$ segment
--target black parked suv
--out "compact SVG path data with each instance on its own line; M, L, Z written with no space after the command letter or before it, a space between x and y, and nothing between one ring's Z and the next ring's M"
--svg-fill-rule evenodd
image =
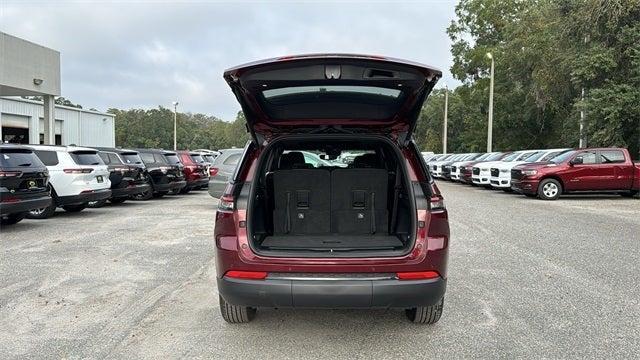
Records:
M51 197L48 190L48 170L31 149L22 146L3 143L0 147L0 213L2 225L14 224L22 220L29 211L49 206L51 202Z
M152 191L148 194L146 198L155 197L161 197L169 193L178 193L186 186L186 182L184 176L181 165L169 163L166 156L176 156L175 152L158 149L134 149L139 153L140 157L146 168Z
M119 204L131 197L145 196L150 191L151 187L145 174L145 168L139 156L137 151L124 149L108 148L96 148L99 152L98 154L109 168L112 196L109 200L112 204ZM88 207L101 207L106 203L106 199L104 200L90 202Z

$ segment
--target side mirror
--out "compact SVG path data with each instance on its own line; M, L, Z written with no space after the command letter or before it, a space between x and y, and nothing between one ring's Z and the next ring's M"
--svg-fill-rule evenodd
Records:
M583 164L583 157L581 156L577 156L569 162L571 164L569 165Z

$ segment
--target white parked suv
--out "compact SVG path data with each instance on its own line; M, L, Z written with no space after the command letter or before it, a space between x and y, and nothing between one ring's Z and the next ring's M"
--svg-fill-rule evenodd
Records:
M502 189L507 192L511 192L511 171L515 166L526 163L545 161L572 149L566 148L562 149L557 149L537 150L532 152L516 161L504 162L500 162L490 168L490 183L492 187Z
M69 146L28 145L46 166L50 175L49 185L53 201L48 207L31 211L26 217L39 219L48 218L54 214L56 207L60 207L69 212L80 212L87 206L88 202L108 199L111 195L109 175L109 170L100 157L97 150L83 147Z

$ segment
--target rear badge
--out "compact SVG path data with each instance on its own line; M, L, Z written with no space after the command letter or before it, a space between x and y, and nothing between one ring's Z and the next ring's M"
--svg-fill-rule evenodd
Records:
M28 185L29 189L36 188L37 186L36 187L37 183L34 181L32 180L28 182Z
M358 213L357 216L358 219L364 219L364 214L362 213Z
M304 219L305 215L304 217L304 213L298 213L298 219Z

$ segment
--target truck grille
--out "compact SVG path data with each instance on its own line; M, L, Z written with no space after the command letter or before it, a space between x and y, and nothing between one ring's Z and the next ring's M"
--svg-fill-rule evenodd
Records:
M518 180L522 179L522 171L518 169L512 169L511 172L511 177L512 179L516 179Z
M499 175L499 169L495 168L491 168L490 173L491 171L491 176L494 177L498 177Z
M480 168L476 167L474 167L472 171L473 175L479 175L480 173Z

